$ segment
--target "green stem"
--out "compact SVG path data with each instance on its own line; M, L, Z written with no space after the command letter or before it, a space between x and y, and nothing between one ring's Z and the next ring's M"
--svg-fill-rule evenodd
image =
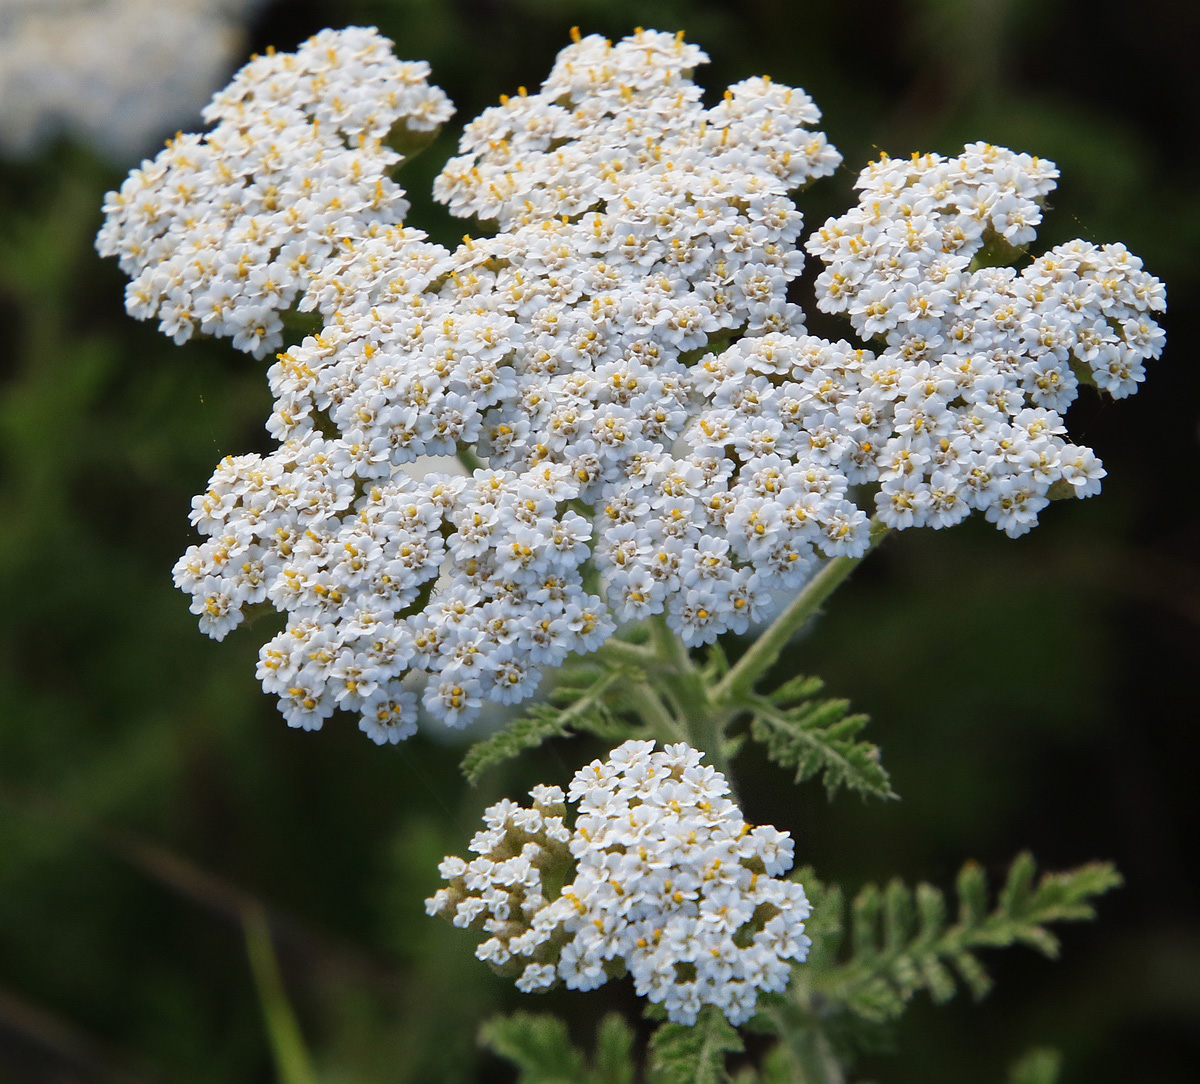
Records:
M484 461L468 446L464 444L458 446L456 454L460 462L467 470L473 474L475 470L481 469L485 466Z
M264 912L257 905L246 905L242 916L248 955L273 1054L278 1080L283 1084L316 1084L317 1079L297 1021L286 995L273 948L270 931Z
M729 783L733 784L729 760L725 753L725 727L729 721L729 717L710 711L696 714L689 724L689 743L695 748L703 751L710 764L724 775Z
M790 639L812 616L868 553L876 547L890 528L872 519L870 530L870 543L863 557L838 557L831 559L790 604L760 636L714 689L712 699L715 704L722 705L750 690L758 678L775 662Z
M695 665L686 646L667 624L664 616L660 615L649 620L652 641L659 661L656 677L661 683L673 710L676 730L688 744L704 753L711 764L728 777L729 765L724 749L724 731L734 713L714 703L700 669Z
M799 1084L845 1084L845 1073L816 1015L802 1004L789 992L789 1002L769 1010L768 1015L773 1018L780 1040L794 1071L793 1079Z
M658 657L657 653L650 648L613 638L603 644L596 654L604 656L639 667L653 669Z
M707 714L710 707L707 687L699 670L695 665L688 650L679 637L670 628L662 614L650 619L651 642L654 646L659 662L658 672L664 684L672 695L681 717L685 715L693 716Z
M845 1074L824 1033L814 1028L807 1028L791 1040L789 1048L799 1073L798 1079L805 1084L845 1084Z
M668 710L655 690L645 680L631 684L625 691L625 695L660 742L664 744L687 740L689 736L684 726Z
M666 623L665 615L659 614L649 619L652 641L655 645L658 655L667 665L680 674L684 674L696 671L688 651Z

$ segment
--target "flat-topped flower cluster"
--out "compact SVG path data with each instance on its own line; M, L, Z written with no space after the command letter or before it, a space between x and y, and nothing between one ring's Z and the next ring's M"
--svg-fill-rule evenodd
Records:
M866 552L870 513L892 527L952 525L976 508L1012 536L1027 530L1051 496L1094 493L1104 472L1091 450L1066 443L1062 418L1082 372L1117 396L1130 392L1161 345L1162 288L1122 246L1062 245L1021 271L985 266L1029 242L1056 172L1051 164L979 143L954 160L931 155L877 163L863 173L859 207L822 228L807 245L827 266L819 281L819 306L846 315L870 347L809 336L788 289L802 268L802 219L789 194L839 164L805 93L758 77L738 83L707 109L689 73L706 56L677 36L642 30L618 43L582 36L564 50L539 92L522 90L470 123L434 190L453 212L492 222L495 232L449 250L402 223L404 195L389 173L401 160L388 143L446 118L450 106L419 65L398 63L374 30L321 33L296 54L256 58L213 103L214 132L178 140L111 197L100 249L120 254L132 275L129 308L180 338L207 331L257 355L279 343L288 307L319 313L324 329L279 353L271 371L273 453L226 458L192 508L202 536L175 568L205 631L220 639L260 603L287 614L287 627L261 649L259 675L291 724L314 729L338 707L354 711L375 741L394 741L414 731L418 701L449 726L469 722L487 701L512 703L533 694L542 669L600 646L620 623L660 613L688 646L767 618L779 591L800 588L826 559ZM466 453L483 457L469 479L450 472L411 477L414 460Z
M128 312L141 319L158 316L160 329L180 344L199 332L232 339L234 346L260 357L282 344L282 315L302 296L312 308L311 280L325 265L364 238L401 221L409 205L388 171L404 160L386 141L409 133L433 131L454 112L444 92L427 84L428 64L396 61L388 41L370 29L352 28L316 34L294 54L270 52L245 65L202 112L213 128L206 135L180 134L152 161L133 171L120 189L105 200L106 220L96 240L101 255L115 255L132 279L125 293Z
M653 741L631 741L577 772L568 791L546 785L533 788L531 809L504 800L485 811L485 828L471 840L472 859L445 858L439 870L448 885L427 901L427 911L488 935L475 954L527 992L546 990L561 982L571 989L591 989L628 972L639 995L662 1005L672 1021L691 1025L704 1005L715 1005L736 1025L752 1017L759 993L784 989L793 963L805 960L810 943L803 926L811 910L801 885L780 878L792 866L792 838L768 826L751 828L742 818L722 773L701 764L701 753L682 742L655 753ZM566 823L567 804L575 807L574 825Z
M872 465L866 478L881 483L875 498L877 516L892 527L952 525L976 509L1013 537L1030 529L1053 492L1084 497L1097 493L1104 471L1092 450L1065 442L1062 413L1076 399L1080 374L1117 399L1131 395L1144 377L1144 362L1160 354L1165 336L1150 314L1165 309L1164 288L1122 244L1097 245L1077 240L1052 249L1020 270L987 263L1014 258L1035 236L1043 202L1059 172L1047 161L977 142L952 159L930 154L874 163L859 175L860 204L846 216L828 221L806 244L827 266L818 281L819 307L845 314L865 340L883 340L878 355L864 354L854 368L851 412L871 424L839 426Z

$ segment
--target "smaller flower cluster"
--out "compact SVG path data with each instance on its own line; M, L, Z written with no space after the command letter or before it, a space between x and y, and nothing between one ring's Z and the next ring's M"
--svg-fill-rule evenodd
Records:
M628 971L639 994L664 1007L670 1020L691 1025L704 1005L715 1005L736 1025L752 1017L759 992L781 991L789 981L790 961L804 961L810 944L803 927L811 909L801 885L780 878L792 865L791 837L768 826L752 828L743 820L722 773L701 764L701 753L681 742L654 753L654 742L631 740L577 773L568 791L542 785L531 790L532 809L503 800L485 813L486 828L471 840L472 860L448 857L439 868L448 885L427 901L427 911L488 935L475 954L502 973L515 975L519 990L542 991L560 982L573 989L591 989ZM573 828L565 821L568 803L578 810Z
M1085 497L1098 491L1104 472L1092 450L1064 442L1062 414L1075 399L1081 374L1118 399L1133 393L1144 376L1144 362L1162 352L1163 331L1149 314L1165 309L1164 288L1123 245L1071 241L1038 257L1019 271L1007 266L1035 236L1043 199L1054 186L1054 163L979 142L952 160L933 154L877 161L861 173L859 205L841 218L831 219L806 244L827 266L818 280L819 307L846 315L865 340L881 342L880 353L859 352L850 395L836 413L847 433L858 423L860 459L873 460L877 516L890 527L949 526L977 509L1012 537L1030 530L1052 493Z
M269 52L246 65L204 111L205 120L216 125L207 135L180 135L108 197L97 247L101 255L116 255L131 281L126 291L126 309L139 320L158 316L160 329L181 343L197 332L231 338L235 347L261 357L282 343L282 313L290 308L326 262L361 239L400 222L409 206L389 173L404 157L387 143L406 133L430 132L453 113L445 93L427 83L428 64L395 60L388 40L369 27L315 34L293 54Z

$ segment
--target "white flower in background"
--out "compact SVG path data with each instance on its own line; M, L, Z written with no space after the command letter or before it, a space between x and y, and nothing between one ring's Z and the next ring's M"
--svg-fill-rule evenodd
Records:
M475 953L527 992L547 989L561 982L571 989L591 989L628 972L639 995L663 1006L670 1020L691 1025L704 1005L715 1005L736 1025L752 1017L759 992L781 991L788 983L791 963L805 960L810 943L803 927L811 909L801 885L780 878L792 865L792 838L768 826L752 828L743 820L722 773L701 764L701 753L682 742L655 753L653 741L629 741L577 773L568 791L546 786L534 787L532 809L505 800L486 810L485 827L471 841L472 859L446 858L439 868L448 885L427 901L427 911L488 935ZM567 805L574 807L574 824L567 824Z
M226 79L244 43L243 23L263 0L30 0L0 0L0 155L25 156L59 134L85 141L116 161L136 159L178 123L192 123L210 94Z
M780 594L800 588L827 558L865 553L870 513L891 527L950 526L977 509L1012 536L1029 529L1051 496L1094 494L1104 471L1091 450L1065 442L1062 415L1083 373L1117 396L1130 393L1161 344L1162 288L1123 247L1069 243L1018 271L988 265L1029 242L1056 172L1051 164L980 143L950 161L933 155L868 167L859 208L826 224L807 244L827 266L819 281L820 307L845 314L872 348L810 336L787 290L802 268L801 217L789 195L841 159L814 125L820 114L804 92L762 79L743 80L707 109L688 73L706 56L677 36L642 30L618 43L577 35L538 92L523 89L471 122L433 189L454 213L488 220L496 232L447 250L401 222L408 205L391 175L402 156L389 145L437 126L451 110L422 65L396 61L377 31L354 28L320 33L295 53L255 58L212 103L208 135L181 137L110 196L98 246L129 270L128 309L181 340L198 332L224 336L257 357L279 344L286 310L315 311L324 328L278 354L271 370L273 453L226 458L192 511L203 540L174 570L206 632L220 639L258 604L286 613L288 626L261 649L259 675L292 726L315 729L337 708L356 711L374 741L394 741L414 731L417 701L449 726L467 725L487 702L514 704L534 693L542 671L600 646L620 622L660 614L689 647L767 619ZM407 473L415 460L470 451L485 461L471 476Z

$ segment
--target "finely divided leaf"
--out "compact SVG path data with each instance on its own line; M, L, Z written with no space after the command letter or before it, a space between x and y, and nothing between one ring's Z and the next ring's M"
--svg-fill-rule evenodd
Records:
M485 770L551 738L565 734L569 727L597 731L609 736L615 736L615 721L604 702L605 696L626 673L622 668L603 671L588 684L583 686L561 684L548 695L549 703L537 704L493 736L472 746L459 766L470 783L476 783Z
M978 949L1026 944L1051 957L1057 953L1058 941L1046 924L1094 917L1093 898L1119 884L1121 879L1110 864L1094 863L1069 872L1046 874L1036 881L1033 857L1023 853L1014 861L994 908L988 911L986 880L979 865L969 862L957 879L959 899L957 924L947 927L948 910L941 891L923 883L914 890L895 880L882 891L871 884L863 888L842 913L842 925L850 930L850 958L813 974L812 984L823 998L875 1023L899 1016L913 995L924 989L936 1003L952 997L959 980L978 998L987 992L991 982L975 954ZM821 919L828 924L832 917L827 910Z
M743 1045L737 1033L718 1010L710 1006L703 1011L693 1026L669 1023L659 1027L650 1042L648 1084L724 1084L729 1079L725 1069L726 1054L742 1052Z
M599 1024L594 1061L589 1065L584 1054L571 1043L565 1024L552 1015L518 1012L506 1017L495 1017L480 1028L479 1040L482 1045L515 1064L519 1070L518 1084L633 1084L635 1071L633 1055L634 1033L617 1013L608 1014Z
M479 1035L479 1043L518 1066L520 1084L578 1084L583 1077L584 1056L571 1044L565 1024L551 1015L519 1012L506 1017L496 1017L482 1025Z
M768 697L774 704L783 705L809 699L817 694L824 687L824 682L818 677L807 675L797 675L789 680L769 694Z
M633 1031L618 1013L610 1013L603 1018L599 1026L593 1072L590 1079L596 1084L633 1084L634 1078L633 1044L634 1038Z
M803 676L791 679L768 697L749 695L744 704L752 714L751 735L764 744L771 759L785 767L794 768L797 783L820 774L830 795L843 786L861 793L886 798L895 797L887 774L881 765L878 746L855 739L869 719L864 714L848 714L848 701L834 698L813 699L823 686L819 678Z

